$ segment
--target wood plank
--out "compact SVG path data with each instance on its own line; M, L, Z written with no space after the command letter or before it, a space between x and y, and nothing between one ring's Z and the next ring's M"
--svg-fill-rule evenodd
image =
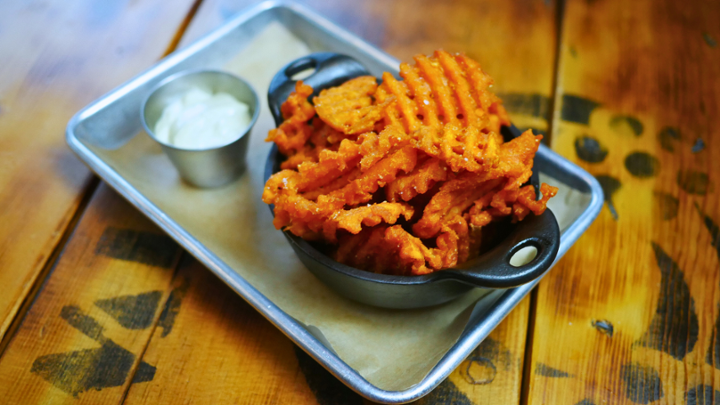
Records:
M514 404L520 401L528 318L530 310L530 297L526 297L509 315L453 372L450 376L433 391L425 397L415 402L428 405L435 404Z
M125 404L173 404L182 401L205 404L226 403L360 404L366 401L346 387L294 344L217 278L194 260L189 260L180 267L166 308L172 308L174 320L172 329L156 330L142 360L157 367L154 379L148 383L131 385ZM419 402L423 404L450 403L466 404L480 403L491 393L500 404L513 397L504 392L518 391L521 373L524 339L511 333L525 335L529 300L525 300L441 386Z
M167 369L150 362L150 351L145 365L140 364L136 357L127 373L119 377L82 362L85 378L79 380L64 378L73 368L73 360L81 354L68 354L85 348L94 349L100 348L93 358L103 359L103 349L111 341L134 355L140 354L149 337L146 333L162 318L151 346L157 342L159 361L165 352L162 344L168 320L173 318L174 308L173 299L169 299L165 315L158 315L157 305L151 325L139 332L129 332L104 312L100 299L118 297L105 294L122 273L129 277L126 295L137 295L143 292L159 291L165 279L148 282L127 268L135 265L113 260L112 266L89 264L80 266L85 270L79 277L84 279L83 283L101 286L87 292L74 286L77 282L67 269L74 263L99 260L86 251L79 260L67 254L78 246L98 245L97 233L87 238L79 238L79 229L71 240L68 249L13 339L0 362L0 373L8 390L7 395L18 395L22 392L37 391L36 397L30 396L23 402L71 401L73 397L66 391L77 392L81 401L92 402L114 402L126 390L132 374L144 381L150 378L150 367L158 367L152 375L153 383L147 390L159 386L165 391L173 391L180 380L175 379L169 382L163 379L176 368ZM518 396L528 308L525 301L493 335L448 381L426 399L426 403L434 403L451 399L463 400L467 403L480 401L490 395L501 403L516 402ZM264 400L271 390L283 378L288 375L298 375L298 368L306 367L309 371L303 373L306 380L299 378L292 380L296 384L281 391L278 397L301 401L306 398L311 402L323 399L322 395L311 397L307 396L319 382L321 387L326 383L340 384L336 380L322 376L328 374L302 353L294 349L289 341L272 328L245 304L240 303L238 311L234 309L232 322L263 325L256 328L264 328L263 345L267 339L271 348L258 349L248 365L222 365L228 373L232 371L227 378L218 379L218 383L234 383L254 393L262 394L251 399ZM203 341L220 335L220 343L229 336L235 337L234 326L227 326L226 312L220 312L218 318L209 318L210 327L199 327L196 311L200 305L187 304L197 301L188 299L180 307L174 318L180 320L189 306L188 316L195 321L188 324ZM127 222L117 212L118 197L101 190L102 195L90 202L87 221L84 216L80 230L97 217L120 218L118 224ZM272 371L259 389L252 390L246 382L232 380L238 375L244 376L260 367L269 367L266 359L273 356L275 350L282 354L294 354L296 358L292 357L271 361ZM207 358L202 351L197 360L208 366L192 369L192 376L203 381L211 389L213 383L202 379L208 369L224 359L223 355L208 349ZM63 372L43 375L54 383L47 383L40 374L46 371L41 366L54 359L53 353L64 355L63 359L72 359L61 363ZM78 392L88 384L107 384L107 379L113 377L120 386L114 388L104 385L100 392ZM56 336L51 344L45 344L46 340L37 338L52 326ZM230 290L210 285L207 289L220 296L232 296ZM133 389L129 393L128 399L144 398L144 390ZM173 288L167 287L165 296L170 296L176 287L182 287L182 280L177 278ZM253 354L252 335L242 337L249 342L247 349ZM174 326L176 332L166 336L169 343L174 336L185 336ZM216 280L204 270L195 270L216 284ZM91 325L96 325L94 329L81 326L77 319L85 320ZM133 225L130 220L130 228L150 226L146 222ZM31 373L38 356L44 360ZM191 283L191 288L202 289L203 283ZM126 316L137 317L141 315L131 310ZM92 230L96 233L103 223L99 222ZM103 328L102 336L96 333L99 327ZM111 245L101 248L100 252L110 249ZM174 360L176 355L171 352L169 358ZM137 388L148 383L132 385ZM492 377L492 385L486 382ZM284 343L279 347L278 340ZM91 273L90 267L96 268ZM241 302L233 297L234 302ZM200 311L207 318L207 313ZM39 324L48 326L44 329Z
M33 2L5 1L0 4L0 52L3 56L0 66L0 194L0 282L4 289L0 297L0 340L4 335L23 300L32 287L71 220L91 179L89 171L73 156L64 143L64 129L72 114L88 102L137 73L161 56L192 4L191 0L176 1L171 7L166 1L144 0L135 2L82 0L73 2L55 1Z
M153 403L174 403L181 400L196 403L363 403L362 399L342 385L198 264L191 263L181 269L174 283L176 291L182 291L172 332L155 331L143 360L158 367L155 377L150 383L133 385L128 394L125 404ZM396 2L308 1L303 3L319 11L332 20L405 60L419 52L430 52L436 48L465 51L498 70L496 88L505 94L515 122L522 126L546 129L554 59L554 5L538 1L530 4L523 2L494 3L486 2ZM519 402L530 299L526 299L450 377L419 403L488 403L506 404ZM198 37L256 1L205 0L189 27L183 43ZM402 27L418 27L410 33L391 25L387 15L404 15L413 22ZM448 13L457 18L451 23L433 25L433 30L423 28L433 22L433 16ZM518 31L508 24L524 16L531 22ZM492 39L492 48L486 45Z
M0 359L0 398L9 403L120 403L132 382L143 383L153 378L156 366L139 360L160 317L169 293L174 271L182 251L176 243L154 226L141 214L103 184L96 192L59 260L25 318ZM159 333L172 327L166 316L160 322Z
M714 121L720 112L720 24L720 7L717 2L639 1L605 0L567 3L564 17L552 147L592 173L605 185L607 204L596 223L540 285L533 339L529 403L548 404L716 403L720 397L720 342L718 328L720 233L720 194L720 131Z
M301 371L301 364L317 371L313 360L299 350L281 333L213 274L193 259L189 259L181 267L174 282L169 308L173 308L175 319L172 330L157 330L142 360L157 367L155 378L148 384L135 384L130 390L124 403L173 404L182 401L190 403L314 403L314 397ZM328 376L329 386L337 388L332 376Z
M502 96L514 122L519 127L530 127L546 132L554 74L556 38L556 1L545 0L493 2L489 0L457 0L445 1L423 0L398 0L390 2L379 0L359 1L347 0L302 0L296 2L308 7L337 24L403 61L411 62L414 55L421 53L429 54L441 48L451 52L463 52L476 59L495 81L494 90ZM198 38L238 13L259 2L255 0L206 0L188 28L185 38Z

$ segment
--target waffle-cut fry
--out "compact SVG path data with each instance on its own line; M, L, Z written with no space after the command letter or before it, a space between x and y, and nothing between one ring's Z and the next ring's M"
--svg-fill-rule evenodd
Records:
M410 142L411 138L397 126L390 125L386 127L378 134L371 132L364 134L361 138L361 153L363 156L360 162L360 169L367 170L387 155L391 149L401 147L406 145Z
M408 201L420 194L424 194L438 182L445 181L448 176L447 167L440 159L434 158L430 158L419 167L412 172L406 175L400 176L394 181L386 185L385 191L387 199L392 202L396 202L401 200Z
M270 130L266 141L271 142L275 142L279 149L284 155L289 156L302 149L306 142L311 137L313 132L311 127L307 123L315 114L314 107L307 101L307 97L311 95L313 90L310 86L304 85L302 81L296 82L296 90L290 95L288 99L281 107L281 111L285 120L278 128Z
M313 99L316 111L319 117L331 127L346 134L360 134L373 129L375 122L381 118L381 113L377 105L373 104L372 95L377 87L376 77L371 76L363 76L350 80L339 86L321 91L319 95Z
M324 148L306 144L300 150L293 154L280 164L280 168L284 170L287 169L292 170L297 168L300 164L306 162L310 162L317 161L320 153Z
M408 89L405 83L397 80L390 74L386 72L382 76L383 82L381 88L391 97L390 100L395 100L392 104L388 103L388 115L392 116L391 121L395 123L401 123L406 132L411 133L419 128L422 123L418 118L418 108L414 101L408 97Z
M531 178L535 155L542 137L527 131L512 141L504 142L499 129L510 122L502 103L489 89L493 80L484 73L476 62L464 55L437 51L431 56L417 55L414 65L400 65L400 80L386 72L379 87L374 77L359 77L334 88L324 90L314 100L314 106L306 100L313 90L299 81L295 91L282 106L284 122L267 136L286 157L280 171L268 179L262 198L267 204L274 204L274 226L311 241L320 240L336 247L331 255L338 261L354 267L384 274L421 275L451 267L469 260L481 250L483 228L505 216L516 223L531 214L542 215L549 199L556 195L557 188L541 184L542 198L536 201L534 188L526 183Z
M332 192L326 195L322 195L318 197L318 202L322 201L342 207L343 205L354 206L367 202L372 198L372 194L376 192L378 188L383 187L386 183L394 181L400 171L407 173L411 172L415 167L417 160L417 152L412 146L405 146L379 162L367 171L360 177L341 189Z
M535 200L535 189L531 186L526 186L520 189L516 204L514 204L515 216L517 220L521 221L528 212L525 212L521 218L520 213L520 207L523 207L530 211L535 215L541 215L546 209L548 200L556 195L558 191L557 187L550 186L545 183L541 183L540 190L543 197L539 200Z
M433 238L441 231L443 226L472 206L474 202L495 189L502 184L502 179L491 179L485 174L466 173L459 178L445 182L441 187L438 193L432 198L423 211L423 216L412 228L414 234L423 239Z
M298 191L302 192L318 188L327 184L345 172L352 169L357 163L360 158L360 151L358 145L348 140L343 140L340 144L338 151L332 151L328 149L323 150L319 153L318 162L304 162L296 168L301 177L298 183Z
M414 169L416 162L416 150L409 145L396 151L379 162L369 170L343 187L326 194L317 196L317 201L313 201L297 193L301 189L306 188L315 181L315 185L323 184L332 179L327 176L321 176L319 181L312 177L303 176L300 172L289 170L283 170L271 176L266 183L262 198L264 202L275 205L274 211L275 215L274 224L278 229L285 228L297 221L300 225L296 228L288 228L298 230L303 234L307 234L308 230L317 233L321 232L324 222L336 212L346 206L356 206L369 201L375 191L387 182L394 181L399 171L407 173ZM321 166L326 162L321 158L321 162L315 164L307 169L307 173L314 173L315 167ZM328 158L329 163L336 161Z
M390 259L395 257L396 248L387 244L386 235L388 227L384 225L380 225L375 227L365 229L357 235L350 234L343 236L340 240L339 247L335 255L336 260L354 267L368 270L374 272L381 273L385 272L392 273L404 272L403 263L393 263Z
M368 227L372 227L382 222L389 224L394 224L400 216L404 216L405 220L410 220L414 213L413 209L410 205L403 203L394 203L384 202L377 204L368 204L367 206L339 211L334 214L324 223L323 230L323 235L326 241L333 243L337 242L336 235L337 229L343 229L348 231L353 234L357 234L362 230L362 226Z
M420 239L412 235L398 225L389 228L385 233L387 243L384 245L390 248L397 245L397 255L401 263L406 263L409 268L406 267L402 275L419 275L431 273L433 268L441 268L442 264L442 257L431 249L425 246Z
M348 185L350 182L355 180L361 176L363 171L356 167L332 181L325 186L302 193L302 196L308 199L315 201L321 195L329 194L330 192L338 190Z
M413 236L398 225L391 226L381 225L371 228L367 228L356 235L350 234L344 236L339 239L339 246L334 256L335 260L355 267L379 273L402 275L419 275L431 273L434 268L426 266L428 262L439 268L443 262L442 253L437 249L431 249L426 247L421 240Z
M436 240L440 252L443 252L443 259L442 268L449 268L455 266L457 263L466 261L469 255L469 233L466 221L458 214L444 225L441 233Z
M415 101L418 107L417 116L425 126L436 127L441 125L436 112L437 108L432 93L432 89L428 83L420 77L418 69L404 63L400 65L400 73L406 83L410 95Z

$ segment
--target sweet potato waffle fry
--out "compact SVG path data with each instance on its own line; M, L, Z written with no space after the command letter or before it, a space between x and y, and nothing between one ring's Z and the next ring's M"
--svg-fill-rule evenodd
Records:
M311 103L307 100L314 90L300 81L281 109L285 122L269 133L267 141L274 141L286 159L278 172L267 180L262 201L274 205L274 225L305 239L329 243L335 260L357 268L380 273L402 275L420 275L451 267L468 260L479 252L483 227L502 218L521 221L529 214L539 215L544 212L548 200L556 194L557 188L541 184L542 199L536 200L534 187L525 184L532 174L533 160L542 136L528 131L512 141L504 142L499 129L510 122L502 103L489 89L493 80L484 73L476 62L464 55L437 51L432 56L416 55L414 65L400 64L400 80L384 72L380 86L372 76L358 77L336 87L323 90Z

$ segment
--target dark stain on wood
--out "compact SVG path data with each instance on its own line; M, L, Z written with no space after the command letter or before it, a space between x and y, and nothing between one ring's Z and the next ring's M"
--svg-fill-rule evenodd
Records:
M632 402L640 404L646 404L661 399L664 395L662 384L659 374L655 369L649 366L643 366L638 363L625 364L621 368L621 374L625 387L625 395Z
M590 116L594 109L601 105L599 103L592 100L575 95L568 94L564 94L562 99L561 118L562 120L586 125L589 125Z
M707 173L690 170L686 171L678 171L677 178L677 183L681 189L691 194L702 195L706 195L709 187L709 177Z
M636 151L629 154L625 159L624 163L627 170L634 176L640 178L648 178L656 176L658 173L660 168L660 164L657 158L645 152Z
M535 93L534 94L522 93L501 93L497 95L502 99L503 104L510 113L528 115L546 119L549 117L550 107L550 98L544 95Z
M318 401L319 405L354 404L363 405L363 398L342 383L301 349L295 345L295 353L298 360L299 366L304 375L310 389L313 393Z
M460 373L464 380L470 384L475 385L484 385L492 383L497 374L497 368L492 360L488 358L480 356L470 356L460 367Z
M671 220L677 217L679 209L679 199L670 194L656 191L654 193L654 197L658 211L659 211L663 220Z
M693 154L694 153L698 153L705 149L706 146L702 138L697 138L691 150Z
M104 388L122 386L130 371L135 355L111 341L107 339L100 348L80 350L64 353L52 354L40 357L34 361L30 372L38 375L56 387L76 397L80 393L92 389L100 390Z
M107 227L96 246L95 253L117 259L137 262L153 266L165 268L171 268L175 262L177 256L179 252L179 247L172 239L165 235L146 232L142 232L130 229L123 229L112 227Z
M159 318L158 327L163 329L160 337L166 337L171 331L180 309L182 300L187 292L189 285L189 281L185 278L181 285L173 289Z
M658 140L660 144L663 149L669 152L674 152L674 145L675 141L680 141L681 137L679 129L672 127L664 127L658 134Z
M703 38L706 44L712 48L716 48L717 46L717 42L709 33L705 32L701 35L703 35Z
M703 213L699 205L696 202L695 205L696 209L702 218L705 225L711 237L711 242L712 246L716 251L719 261L720 259L720 228L716 222L707 214Z
M129 329L145 329L151 326L162 295L162 291L151 291L142 294L121 296L105 299L95 301L94 305L101 309L112 317L123 327Z
M574 46L570 46L569 49L570 54L573 58L577 58L578 56L578 54L576 48Z
M715 322L705 360L706 363L713 366L720 371L720 313Z
M720 312L715 321L705 361L720 371ZM711 237L711 245L715 250L719 260L720 258L720 228L716 222L707 214L703 213L699 205L695 202L695 207L702 218L705 225Z
M492 338L486 338L459 367L460 373L464 380L470 384L477 385L489 384L493 382L497 374L498 366L505 371L509 371L512 367L513 361L512 353L498 341Z
M462 392L457 387L450 379L446 379L425 397L418 402L422 404L443 405L474 405L472 401Z
M720 391L712 389L713 387L705 385L699 385L688 390L685 396L685 405L720 405Z
M574 405L595 405L593 401L587 398L584 399Z
M564 378L573 377L572 375L566 372L549 366L543 363L537 363L536 367L534 371L536 375L547 377L556 378Z
M157 368L143 361L141 361L136 371L132 381L133 384L151 381L153 381L155 374Z
M495 339L491 338L486 338L473 352L472 356L477 356L489 359L506 371L512 367L513 361L513 356L509 349L506 348L502 343Z
M720 314L716 319L714 327L712 332L709 346L706 355L705 362L710 365L714 366L715 368L720 370L720 338L718 338L718 332L720 329Z
M612 198L615 192L619 190L621 186L621 182L617 178L607 175L596 175L595 177L598 181L603 191L605 201L613 217L617 222L619 216L613 203Z
M622 126L628 126L631 130L635 137L640 137L644 131L644 127L641 121L636 118L632 116L626 115L614 115L610 120L609 125L614 131L622 133Z
M602 146L598 140L586 135L585 136L579 137L575 140L574 145L577 156L582 160L589 163L601 163L606 157L609 151L603 146Z
M592 320L591 325L600 332L610 337L612 337L614 333L614 328L611 322L610 322L606 320Z
M100 343L104 342L106 338L103 335L104 329L94 318L84 313L78 306L64 306L61 310L60 317L66 321L71 326L92 339Z
M62 353L51 354L39 357L34 361L30 371L44 379L58 388L76 397L81 393L93 389L100 390L105 388L122 386L127 378L135 360L135 355L103 335L104 329L95 319L84 313L77 306L66 306L62 308L60 316L71 326L101 344L99 348L79 350ZM155 373L155 367L141 360L137 373L133 379L133 383L153 380Z
M687 284L684 279L684 274L677 264L659 245L653 242L652 245L658 267L661 273L661 287L655 314L647 330L638 343L645 347L663 351L678 360L682 360L686 354L692 351L698 339L699 327L694 302Z

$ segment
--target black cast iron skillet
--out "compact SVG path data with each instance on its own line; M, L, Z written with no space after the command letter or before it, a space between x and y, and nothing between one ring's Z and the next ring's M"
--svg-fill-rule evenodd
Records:
M395 276L371 273L336 262L306 241L288 232L283 233L302 262L314 275L342 296L371 305L389 308L419 308L447 302L475 288L511 288L527 283L541 276L552 264L558 252L560 241L560 232L556 219L550 210L546 210L541 216L530 215L522 221L513 225L507 236L489 251L455 268L444 270L421 276ZM316 95L322 89L335 86L355 77L370 74L360 63L348 56L331 53L316 53L293 61L278 72L270 83L268 94L269 106L277 126L283 121L279 107L294 89L296 81L291 78L303 70L314 69L314 73L302 80L314 89ZM535 258L527 264L517 267L511 265L510 260L516 252L529 245L538 249ZM265 173L266 180L279 169L280 164L284 158L273 144L267 163ZM520 135L520 131L513 126L503 129L503 135L507 138L512 138ZM537 171L533 171L531 182L539 193Z

